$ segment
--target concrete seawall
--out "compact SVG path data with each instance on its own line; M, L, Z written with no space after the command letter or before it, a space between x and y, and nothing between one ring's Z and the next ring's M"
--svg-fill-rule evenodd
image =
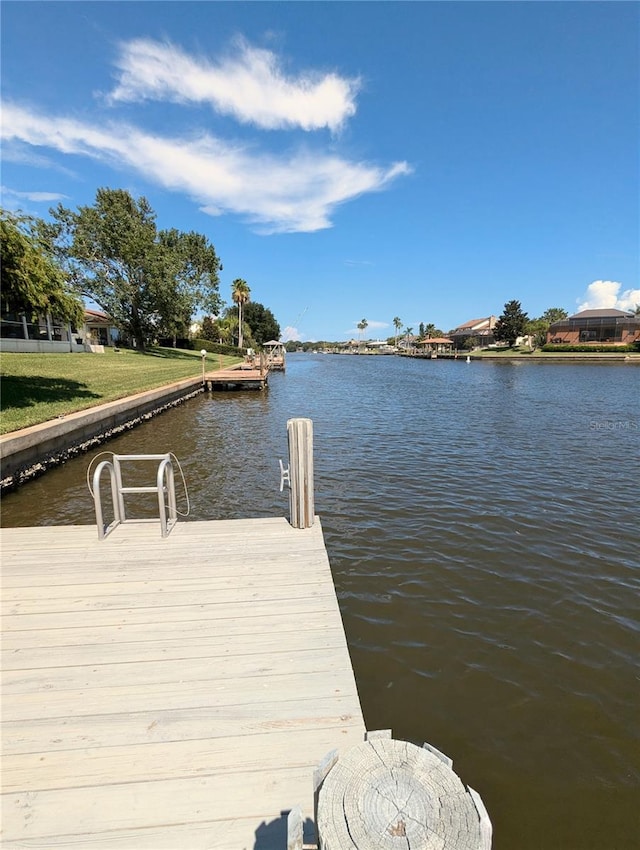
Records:
M4 435L0 437L0 457L2 464L0 487L2 492L41 474L51 467L64 462L71 457L86 451L114 436L202 392L203 386L201 378L190 378L62 417L54 420Z

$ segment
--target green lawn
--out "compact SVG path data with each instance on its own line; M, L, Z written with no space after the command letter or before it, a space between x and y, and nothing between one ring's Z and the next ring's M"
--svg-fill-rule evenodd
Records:
M146 352L106 349L104 354L25 354L3 353L0 361L2 414L0 424L0 433L4 434L87 408L186 378L201 376L202 366L200 352L169 349L156 349ZM207 372L239 362L237 357L208 354L206 360Z

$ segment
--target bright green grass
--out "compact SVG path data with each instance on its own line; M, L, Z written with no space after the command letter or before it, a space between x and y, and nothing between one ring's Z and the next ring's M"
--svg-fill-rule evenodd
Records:
M203 372L200 352L171 349L156 349L146 352L106 349L104 354L27 354L3 353L0 361L2 414L0 424L0 433L4 434L87 408L186 378L199 376ZM239 358L208 353L206 360L206 370L212 371L238 362Z

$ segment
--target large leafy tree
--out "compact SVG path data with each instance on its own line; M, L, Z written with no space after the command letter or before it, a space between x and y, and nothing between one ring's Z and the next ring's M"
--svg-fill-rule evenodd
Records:
M560 321L568 317L568 312L564 308L552 307L545 310L540 319L548 323L549 325L557 321Z
M528 321L528 314L522 310L520 301L512 300L504 304L504 309L493 330L494 338L498 341L504 341L508 342L509 346L513 347L518 337L524 334Z
M238 305L238 347L243 348L243 306L250 301L250 288L245 280L237 278L231 283L232 297L233 302Z
M0 210L1 281L2 299L5 313L26 314L30 319L35 315L49 313L57 319L80 325L83 318L83 304L69 286L67 277L54 258L52 247L46 236L44 222L33 217Z
M547 309L541 316L528 322L526 326L526 331L534 340L535 345L539 347L545 344L547 333L551 324L557 321L567 318L568 314L563 308L553 307Z
M159 334L174 337L174 343L176 336L186 337L195 311L199 308L203 308L209 312L217 312L221 303L218 293L218 270L221 266L214 249L205 236L192 231L184 233L175 229L159 231L158 236L160 254L164 265L163 274L164 285L158 288ZM212 274L215 275L215 284L212 288Z
M155 214L145 197L134 199L126 190L103 188L98 190L94 206L81 207L75 212L60 205L51 211L54 221L52 228L59 254L80 293L94 301L108 313L124 334L132 338L143 349L151 338L162 334L174 336L188 327L192 315L199 306L215 313L220 303L218 294L220 262L212 245L201 234L157 229Z
M257 345L261 345L270 340L279 340L281 332L280 325L276 320L271 310L265 307L260 302L249 302L245 304L243 310L243 317L244 323L250 327L253 340Z

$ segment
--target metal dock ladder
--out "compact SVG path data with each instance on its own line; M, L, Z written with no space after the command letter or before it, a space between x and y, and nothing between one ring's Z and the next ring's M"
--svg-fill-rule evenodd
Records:
M93 494L99 540L103 539L120 524L129 521L126 517L124 495L136 493L157 493L162 538L167 537L177 520L174 472L170 453L165 454L113 455L112 461L104 460L96 467L93 477ZM122 463L130 461L153 461L158 462L156 485L146 486L124 486L122 478ZM106 527L104 523L100 487L101 476L106 469L109 473L114 514L114 520ZM168 496L168 506L164 498Z

